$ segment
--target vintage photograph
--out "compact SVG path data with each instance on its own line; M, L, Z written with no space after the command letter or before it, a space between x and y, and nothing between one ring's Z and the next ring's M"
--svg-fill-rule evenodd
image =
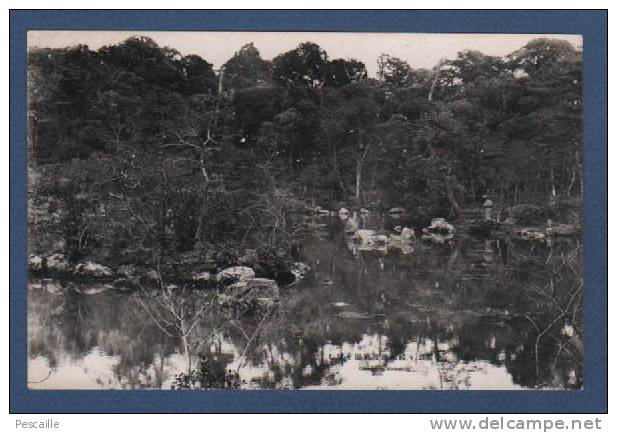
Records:
M62 31L28 31L28 250L27 385L30 390L131 389L181 390L240 389L359 390L575 390L583 388L583 150L582 37L578 35L528 34Z

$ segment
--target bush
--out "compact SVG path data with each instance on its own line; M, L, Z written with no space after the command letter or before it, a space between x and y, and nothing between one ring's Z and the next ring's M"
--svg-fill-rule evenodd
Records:
M290 268L293 263L290 246L286 243L281 243L275 244L265 244L257 248L258 263L264 275L270 278L274 278L277 274L289 271Z
M224 268L234 266L238 264L240 259L240 249L238 245L232 242L227 242L220 244L216 245L214 251L214 258L216 262L218 267L222 267Z

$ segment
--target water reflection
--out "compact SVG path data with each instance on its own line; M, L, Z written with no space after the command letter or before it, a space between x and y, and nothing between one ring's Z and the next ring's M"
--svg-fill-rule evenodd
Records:
M193 367L208 362L207 386L251 388L364 389L513 389L538 387L581 388L581 360L563 355L581 342L563 343L575 339L571 324L561 324L562 340L543 340L536 351L537 329L514 309L530 309L534 301L520 288L539 283L537 270L547 266L536 245L530 254L530 245L496 239L471 239L458 236L442 244L417 241L408 249L379 245L374 248L358 248L345 233L344 222L337 217L320 220L316 233L308 234L299 255L313 270L301 284L284 289L280 314L268 320L241 318L230 321L211 313L198 318L188 340L179 337L144 311L143 298L138 292L130 295L109 292L87 296L65 286L70 283L31 281L29 293L29 356L28 379L30 389L171 388L178 375ZM364 215L358 219L359 226L388 231L397 221ZM184 305L200 306L202 294L185 294ZM229 373L238 374L238 383L229 384Z

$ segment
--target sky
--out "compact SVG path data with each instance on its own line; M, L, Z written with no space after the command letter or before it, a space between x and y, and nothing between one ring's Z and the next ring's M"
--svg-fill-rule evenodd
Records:
M583 43L582 36L575 35L499 34L378 33L283 32L154 32L126 31L29 31L28 36L28 47L38 47L59 48L81 44L88 45L90 49L96 50L105 45L117 44L131 36L138 35L150 37L160 46L166 46L176 49L183 55L196 54L213 64L216 70L226 62L239 48L249 42L253 42L264 59L269 60L281 53L293 49L303 42L310 41L319 45L327 51L329 59L340 58L354 58L365 63L369 76L375 77L377 69L377 59L382 52L405 60L414 68L431 68L444 58L455 58L458 52L465 50L477 50L489 55L504 56L523 46L529 41L538 37L557 38L567 40L575 46L582 48Z

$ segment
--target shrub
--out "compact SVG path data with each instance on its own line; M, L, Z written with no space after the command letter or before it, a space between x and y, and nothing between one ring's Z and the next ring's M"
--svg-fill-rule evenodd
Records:
M224 243L216 245L214 251L214 258L216 262L218 267L227 267L234 266L238 264L240 259L240 249L238 245L233 242L229 241Z
M278 244L264 244L258 247L257 250L258 263L264 275L271 278L276 276L277 274L288 271L293 263L290 245L280 241Z

